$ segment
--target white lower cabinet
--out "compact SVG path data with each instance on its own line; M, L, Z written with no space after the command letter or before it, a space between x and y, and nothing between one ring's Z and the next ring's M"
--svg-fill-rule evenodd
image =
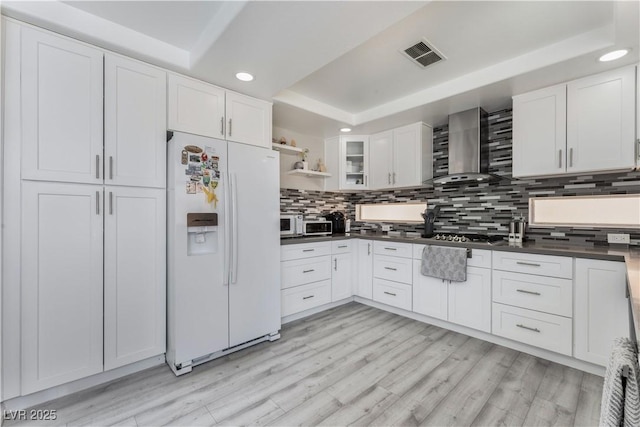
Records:
M493 303L493 319L492 326L494 334L503 337L570 356L572 349L572 319L517 307Z
M105 187L105 214L104 295L104 369L108 370L160 354L165 353L166 305L166 194L165 189L146 189L131 187Z
M624 263L620 262L577 258L575 266L575 311L574 315L575 337L574 356L579 359L605 366L607 365L613 340L618 337L629 337L628 301L626 297L626 272Z
M102 186L23 181L22 186L22 296L21 301L22 329L22 395L28 394L98 373L103 370L103 196Z
M22 280L22 395L28 394L161 354L165 352L165 278L166 252L165 190L127 187L106 187L92 185L23 181Z
M373 242L369 240L358 240L357 243L357 269L356 267L357 284L355 288L355 294L363 298L372 299L373 295L372 291L373 281Z
M286 316L307 310L331 302L331 280L320 281L282 290L282 317Z
M448 319L450 322L487 332L491 332L491 269L472 267L467 267L467 280L463 282L450 282L448 286Z
M412 309L412 289L411 285L395 282L374 277L373 282L373 300L382 303L409 311Z
M414 258L419 258L413 260L413 312L444 320L461 325L486 332L491 332L491 269L485 267L490 267L490 251L482 250L472 250L472 257L468 259L467 274L467 280L463 282L455 282L427 276L421 275L421 256L424 245L414 245ZM478 267L472 265L482 265L484 267Z
M331 301L335 302L352 296L353 268L352 255L351 250L352 242L345 240L332 242L332 282Z

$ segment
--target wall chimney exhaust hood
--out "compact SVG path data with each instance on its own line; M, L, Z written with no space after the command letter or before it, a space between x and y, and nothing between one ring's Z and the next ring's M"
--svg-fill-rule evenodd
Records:
M482 108L478 107L469 110L449 115L448 165L448 174L423 182L427 184L449 184L493 181L501 177L488 173L489 163L488 130L488 114Z

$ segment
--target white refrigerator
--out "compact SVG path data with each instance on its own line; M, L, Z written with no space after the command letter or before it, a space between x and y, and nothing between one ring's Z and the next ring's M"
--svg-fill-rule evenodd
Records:
M176 375L191 372L191 367L258 342L279 338L280 316L279 161L279 153L269 149L183 133L175 132L168 144L168 183L167 187L168 219L168 272L168 332L167 362Z

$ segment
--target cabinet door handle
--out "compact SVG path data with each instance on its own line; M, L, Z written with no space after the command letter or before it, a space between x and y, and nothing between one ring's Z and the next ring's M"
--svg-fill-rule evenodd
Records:
M220 134L223 135L224 135L224 118L225 117L221 116L220 123Z
M531 263L527 262L517 261L516 264L521 265L527 266L540 267L541 265L537 263Z
M337 258L334 258L334 271L337 271Z
M397 249L398 248L384 247L385 251L386 250L396 251Z
M390 295L396 297L394 296L398 296L394 293L392 293L390 292L384 291L384 294Z
M540 296L541 294L542 293L531 291L530 291L522 289L518 289L515 291L522 293L524 293L534 295Z
M310 296L303 297L303 300L309 299L314 297L314 295L310 295Z
M110 156L109 159L109 163L110 179L113 180L113 156Z
M397 271L397 268L390 267L386 267L385 265L384 269L390 270L393 271Z
M371 255L371 245L372 244L368 243L368 251L367 255Z
M228 134L230 137L232 134L232 120L230 117L229 121L229 125Z
M572 146L569 150L569 167L572 167L573 165L573 150Z
M562 149L559 150L558 163L558 168L562 168Z
M99 175L100 169L100 155L96 155L96 178L99 179L100 177L100 173Z
M396 182L396 174L394 171L393 176L392 183L395 184Z
M100 202L99 204L100 198L100 192L98 191L96 191L96 215L100 215Z
M539 333L541 332L538 328L534 328L526 326L521 324L517 324L516 326L520 328L528 330Z
M113 215L113 192L110 191L109 194L109 211L110 215Z
M347 248L347 245L339 245L338 248Z
M388 173L388 184L391 184L391 173Z
M364 184L366 188L367 185L367 175L364 175Z
M315 250L313 249L303 249L303 252L312 252Z
M303 270L303 273L307 273L315 271L314 269L309 269L311 270Z

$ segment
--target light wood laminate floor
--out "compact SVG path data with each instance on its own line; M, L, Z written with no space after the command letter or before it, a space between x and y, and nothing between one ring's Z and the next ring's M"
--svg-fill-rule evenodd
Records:
M39 408L57 410L57 422L29 422L28 425L117 425L130 426L175 425L203 426L216 425L317 425L340 426L353 425L510 426L527 425L594 426L598 424L602 378L503 347L356 303L351 303L283 326L281 339L271 343L267 342L194 368L192 373L176 378L167 366L156 367L101 386L44 404ZM5 422L6 426L21 425L14 422Z

